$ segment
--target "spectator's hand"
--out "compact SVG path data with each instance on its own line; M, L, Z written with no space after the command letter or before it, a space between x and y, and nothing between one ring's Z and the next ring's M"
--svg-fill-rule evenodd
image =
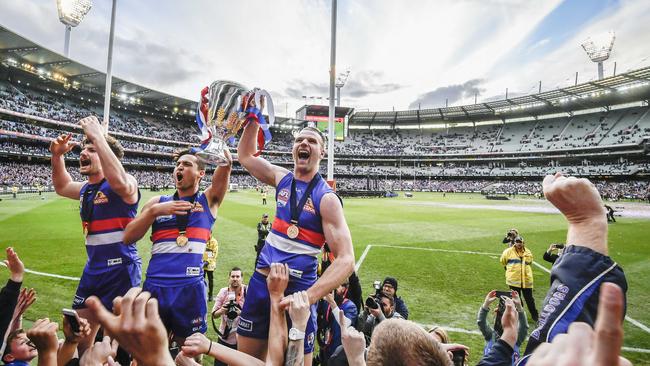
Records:
M513 348L517 340L518 332L518 326L519 324L517 311L515 309L515 305L513 300L504 296L505 310L502 316L501 323L502 323L503 331L501 337L501 339L508 343Z
M175 364L179 366L200 366L200 364L194 360L195 359L187 355L182 351L177 354L177 355L175 359Z
M270 269L269 274L267 278L267 285L271 301L276 302L282 300L284 306L288 306L289 304L288 300L283 299L284 293L288 285L289 277L289 269L287 264L276 263L272 263Z
M120 315L114 315L104 308L99 299L93 295L86 300L87 307L99 321L102 326L141 364L145 366L152 365L172 365L173 361L168 351L168 343L167 332L158 314L158 303L156 299L151 297L150 293L137 287L133 287L119 301L118 311Z
M9 270L11 274L10 275L10 279L14 282L20 283L23 281L24 273L24 269L25 271L24 265L12 247L8 247L6 250L7 259L3 261L6 266Z
M451 343L438 343L439 346L446 352L450 359L451 360L453 361L453 351L457 351L462 350L465 352L465 360L467 360L469 356L469 347L466 346L461 344Z
M202 354L207 354L210 348L211 341L204 335L200 333L195 333L186 339L181 349L184 354L189 357L195 357Z
M556 250L556 248L555 244L551 244L548 249L547 252L549 252L549 253L553 251L555 248Z
M592 222L593 220L606 221L605 212L602 201L598 192L594 185L588 180L584 178L564 177L560 172L553 175L547 175L543 181L543 189L546 199L554 205L566 218L570 224L579 224Z
M34 344L40 356L43 354L51 351L56 352L58 345L57 333L58 325L56 322L52 322L47 318L37 320L29 331L27 331L27 336Z
M77 317L79 325L79 332L74 333L68 320L64 315L63 320L63 332L65 337L65 341L69 343L79 343L81 339L89 335L90 335L91 329L89 322L85 318Z
M29 289L23 288L20 292L15 309L13 315L12 319L16 320L20 318L31 305L35 302L36 298L36 291L32 288Z
M300 291L292 294L288 311L293 327L302 330L306 329L307 323L310 316L310 307L309 298L306 291Z
M94 142L101 139L105 139L105 135L106 131L96 116L87 116L89 117L82 118L79 123L88 139Z
M511 292L512 300L514 304L515 308L518 312L523 310L521 300L517 291L513 290Z
M107 363L110 365L115 363L114 358L117 352L118 344L116 340L111 340L109 336L104 336L102 342L97 342L84 352L79 362L79 366L101 366Z
M324 300L333 308L338 306L335 301L334 295L333 293L329 293L322 299Z
M490 305L496 300L497 300L496 294L496 290L492 290L487 294L483 304L483 308L485 309L489 309Z
M376 319L380 317L381 313L382 310L379 307L375 309L371 308L369 308L369 313L375 317Z
M568 333L556 336L551 343L543 343L533 353L527 365L534 366L557 366L561 365L596 366L623 366L632 365L628 360L620 356L621 349L623 342L623 329L622 324L624 303L623 292L617 285L610 283L603 283L600 290L598 313L594 331L587 323L575 322L569 326Z
M49 149L53 156L57 157L63 155L67 153L73 149L76 143L70 142L72 135L70 134L62 134L55 139L51 141Z
M365 345L365 338L363 334L350 326L341 326L341 341L350 366L361 365L365 365L364 359ZM339 324L345 324L345 316L343 311L339 311Z
M187 215L187 211L193 208L193 206L190 202L182 200L175 200L162 203L158 203L151 206L151 210L155 216L178 215Z

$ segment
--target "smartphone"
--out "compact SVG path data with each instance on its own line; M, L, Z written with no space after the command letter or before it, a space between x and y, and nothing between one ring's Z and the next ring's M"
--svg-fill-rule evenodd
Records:
M465 358L465 350L461 349L462 350L456 350L452 351L452 361L454 366L464 366Z
M511 291L496 291L496 297L500 299L503 296L510 298L512 298L512 294Z
M80 324L78 320L78 315L76 311L75 310L67 309L62 309L62 312L64 316L67 320L70 325L72 330L74 333L78 333L80 330Z

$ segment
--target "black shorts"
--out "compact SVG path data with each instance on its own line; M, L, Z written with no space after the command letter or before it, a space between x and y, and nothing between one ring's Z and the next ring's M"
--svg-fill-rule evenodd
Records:
M559 334L567 333L569 326L572 322L584 322L589 324L593 327L595 323L599 300L599 291L603 282L610 282L616 284L623 290L624 298L627 291L627 284L624 272L620 266L609 257L596 252L586 247L572 245L567 247L552 267L551 274L551 286L544 301L544 305L540 314L537 328L533 330L529 338L525 354L529 356L542 342L550 342ZM524 357L517 365L524 365L528 357Z

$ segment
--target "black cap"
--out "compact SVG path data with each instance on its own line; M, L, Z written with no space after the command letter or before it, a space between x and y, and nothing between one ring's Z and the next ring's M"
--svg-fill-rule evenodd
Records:
M385 284L390 284L395 290L396 293L398 288L398 283L396 279L392 277L386 277L383 282L382 284L382 288Z

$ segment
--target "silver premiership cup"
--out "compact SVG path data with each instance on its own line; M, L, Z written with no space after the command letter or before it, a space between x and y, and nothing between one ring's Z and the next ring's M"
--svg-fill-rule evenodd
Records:
M230 161L226 157L224 151L228 148L227 141L236 135L245 123L245 113L240 110L242 99L247 94L247 89L242 85L238 83L230 81L219 80L212 83L209 87L204 99L199 104L204 104L207 98L207 105L202 107L207 107L207 112L205 124L211 135L211 139L206 147L196 154L201 160L208 164L220 166L230 165Z

